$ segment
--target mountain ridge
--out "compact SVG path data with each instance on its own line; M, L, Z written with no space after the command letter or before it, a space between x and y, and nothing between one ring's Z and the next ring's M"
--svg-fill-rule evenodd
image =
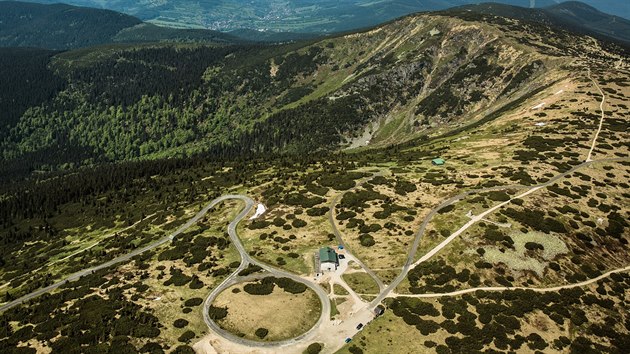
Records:
M496 17L492 21L480 14L461 12L461 18L444 13L412 15L371 29L308 42L271 46L252 45L213 47L191 44L162 44L84 49L55 55L50 67L68 83L68 88L58 91L53 99L26 110L17 124L11 126L1 144L5 161L27 161L26 157L51 148L78 148L76 157L68 160L73 163L94 162L84 152L102 162L189 155L201 153L223 158L263 154L306 153L311 151L386 146L424 136L436 136L522 104L538 89L570 74L570 70L562 68L600 45L590 38L536 24Z
M465 5L444 11L469 11L541 23L565 29L570 31L594 36L602 39L615 41L630 46L630 20L600 12L595 8L578 1L567 1L562 3L542 8L525 8L493 2L487 2L474 5Z

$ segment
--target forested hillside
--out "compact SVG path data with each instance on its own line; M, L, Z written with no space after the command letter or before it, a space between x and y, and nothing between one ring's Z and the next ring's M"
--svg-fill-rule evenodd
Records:
M0 85L0 130L0 136L4 137L8 132L10 128L14 126L25 111L32 106L37 106L55 96L65 85L65 80L47 68L51 57L58 53L54 51L26 48L0 48L0 73L2 73L2 85Z

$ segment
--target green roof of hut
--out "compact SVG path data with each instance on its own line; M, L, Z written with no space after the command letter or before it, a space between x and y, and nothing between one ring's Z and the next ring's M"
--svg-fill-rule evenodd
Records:
M334 249L333 249L329 247L324 247L319 250L319 253L320 263L331 262L336 263L338 262L338 258L337 254Z

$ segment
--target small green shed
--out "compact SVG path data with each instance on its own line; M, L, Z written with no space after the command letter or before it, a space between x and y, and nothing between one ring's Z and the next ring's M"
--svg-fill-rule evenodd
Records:
M443 165L445 164L445 160L441 158L436 158L432 160L432 164L435 165Z

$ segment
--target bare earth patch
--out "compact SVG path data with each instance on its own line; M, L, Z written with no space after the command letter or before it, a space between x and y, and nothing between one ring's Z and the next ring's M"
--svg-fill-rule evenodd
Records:
M568 248L561 238L553 234L546 234L538 232L533 232L523 233L517 232L510 235L514 242L514 250L509 249L502 252L496 247L485 247L484 258L490 262L495 263L503 263L509 266L509 268L516 270L530 270L536 272L539 276L543 275L548 262L558 255L568 253ZM541 260L528 254L528 249L524 246L528 243L535 243L541 245L545 249L534 251L544 260Z

